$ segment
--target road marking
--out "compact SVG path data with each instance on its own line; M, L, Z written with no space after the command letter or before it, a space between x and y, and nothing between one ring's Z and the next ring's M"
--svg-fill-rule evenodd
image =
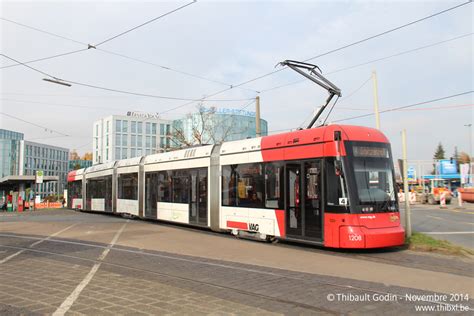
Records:
M63 316L70 309L81 293L88 284L92 279L100 267L103 262L99 262L94 264L92 268L86 276L74 290L63 302L59 308L53 313L53 316ZM97 260L99 261L103 261L117 241L119 237L123 231L130 220L127 220L117 232L111 242L104 250Z
M444 219L439 217L428 215L426 216L428 217L440 220L444 220Z
M48 240L53 237L55 237L60 234L66 231L74 226L78 224L79 223L75 223L53 234L39 240L30 245L29 248L32 248L37 245L43 242ZM0 259L0 264L2 264L19 255L25 251L27 251L25 249L17 252L1 260Z
M458 234L474 234L474 231L466 231L462 232L463 231L459 232L420 232L420 233L436 235L441 235Z

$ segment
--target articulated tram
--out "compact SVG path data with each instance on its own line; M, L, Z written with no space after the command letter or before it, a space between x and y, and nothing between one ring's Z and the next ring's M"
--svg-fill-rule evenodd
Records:
M85 211L106 212L132 215L137 217L204 227L216 231L269 240L278 239L309 243L336 248L372 248L396 246L404 243L404 232L400 220L390 145L386 137L378 130L364 127L340 125L329 125L294 132L191 148L112 162L70 172L68 176L68 207Z

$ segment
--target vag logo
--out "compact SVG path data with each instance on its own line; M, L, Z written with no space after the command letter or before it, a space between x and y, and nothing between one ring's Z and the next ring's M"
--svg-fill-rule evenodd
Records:
M258 233L259 229L259 224L249 223L249 230L252 231L257 231Z

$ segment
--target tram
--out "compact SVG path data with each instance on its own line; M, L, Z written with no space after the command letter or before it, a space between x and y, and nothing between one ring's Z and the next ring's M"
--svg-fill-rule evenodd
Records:
M228 142L218 145L208 145L112 162L70 172L68 176L68 207L85 211L127 214L135 217L202 227L218 232L227 232L236 235L267 240L281 239L336 248L376 248L396 246L404 244L404 230L401 225L394 176L392 157L389 141L379 130L365 127L345 125L325 125L319 127L251 139Z

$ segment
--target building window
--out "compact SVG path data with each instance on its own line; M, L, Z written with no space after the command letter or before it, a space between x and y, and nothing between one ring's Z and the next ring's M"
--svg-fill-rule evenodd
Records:
M165 147L165 137L160 137L160 147L163 148Z
M135 147L141 148L142 146L142 137L141 135L137 135L137 146Z
M150 122L146 122L146 134L150 134L151 132L151 124Z
M109 125L110 121L107 121L106 126L106 133L109 133Z
M150 136L146 136L146 148L149 148L151 145L151 137Z
M156 134L157 130L157 124L156 123L152 123L152 131L151 132L152 134Z
M127 149L126 148L122 148L122 157L120 158L124 159L127 159Z
M154 149L156 149L156 136L152 136L152 140L151 147Z
M166 125L166 134L169 135L170 135L170 125Z
M125 147L127 146L127 142L128 138L126 134L123 134L122 137L122 146Z
M137 133L140 134L142 133L142 122L137 122Z
M165 124L160 124L160 135L164 135L165 133Z
M130 146L132 147L136 147L136 137L137 139L136 135L132 134L131 137L131 142Z
M136 157L137 157L136 153L136 149L135 148L131 148L131 158Z
M121 158L121 149L120 147L116 147L115 150L115 160L120 160Z
M109 151L110 150L106 149L106 158L107 162L109 158Z
M131 121L131 133L136 133L137 126L136 125L137 122L135 121Z
M121 144L121 134L119 134L117 133L115 137L116 137L115 144L116 146L120 146Z
M122 131L123 133L127 133L128 131L128 121L124 120L123 122L122 120Z
M117 133L121 132L122 128L121 125L122 127L121 122L121 120L116 120L116 133Z

